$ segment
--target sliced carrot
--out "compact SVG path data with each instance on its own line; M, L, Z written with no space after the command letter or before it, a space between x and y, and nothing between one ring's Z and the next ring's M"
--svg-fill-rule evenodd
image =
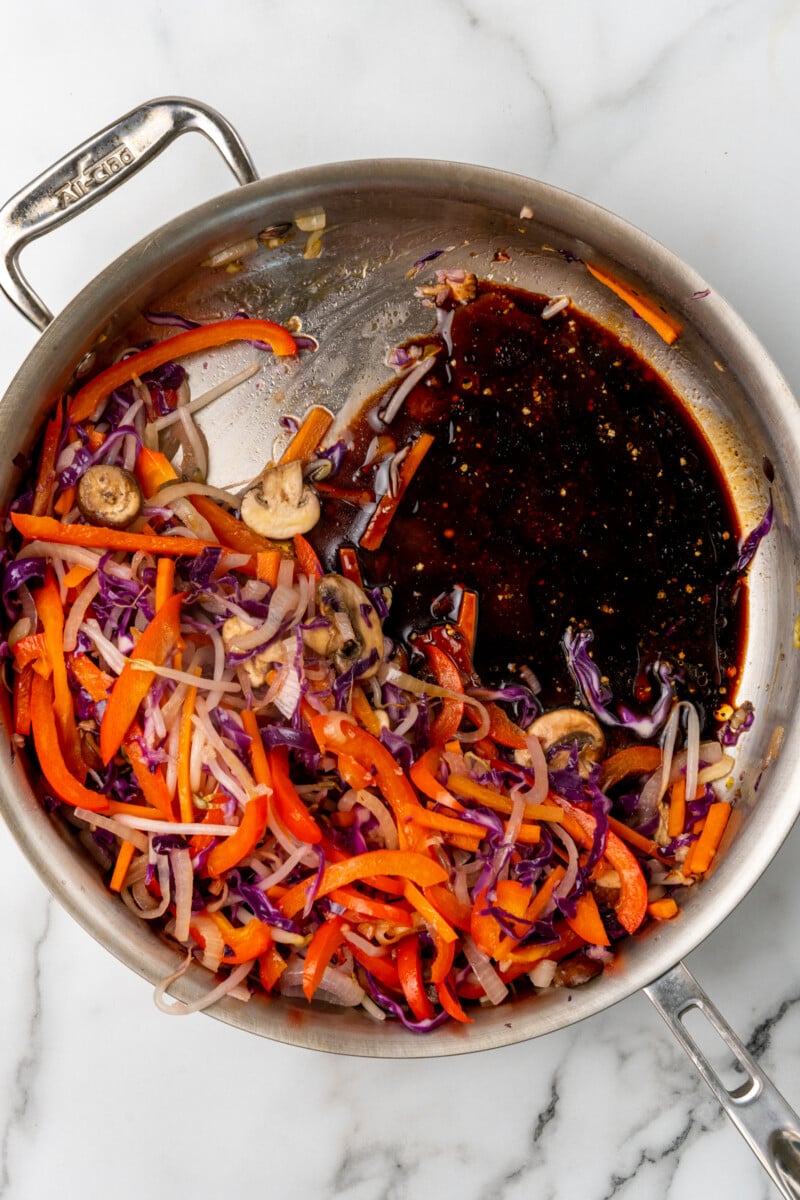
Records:
M478 610L478 593L466 588L462 591L456 623L457 628L463 638L471 658L473 656L477 634Z
M691 849L690 856L684 864L684 874L687 870L693 875L702 875L708 871L719 847L731 813L731 805L723 801L718 801L710 805L700 836Z
M510 815L513 809L513 803L510 798L474 780L469 776L452 773L448 780L449 789L466 799L474 799L484 806L498 812ZM563 823L564 812L558 805L544 803L540 804L526 803L523 814L528 820L535 821L542 820L558 824Z
M279 460L281 464L296 461L307 461L312 457L334 420L333 414L327 409L316 404L308 410L299 428Z
M256 555L256 577L260 580L268 583L274 589L277 585L279 569L283 556L278 550L261 550Z
M53 511L59 515L63 516L70 512L74 506L77 492L77 488L73 485L62 490L53 505Z
M412 766L410 770L411 781L419 791L437 803L458 812L463 811L463 806L438 780L435 774L441 760L441 748L433 747L425 752Z
M609 828L624 841L647 856L656 858L661 857L660 848L656 842L651 839L647 838L617 819L610 816L608 818Z
M66 572L63 578L63 586L68 589L77 588L88 578L94 574L94 569L80 564L75 564L70 570Z
M175 565L174 558L160 557L157 563L155 593L155 606L156 610L160 609L173 593L174 589Z
M273 943L266 951L259 956L259 980L267 993L271 992L287 965L287 962Z
M380 737L382 726L377 714L368 700L363 688L360 684L355 684L352 689L351 696L351 711L361 725L376 738Z
M122 840L117 856L115 865L109 885L110 890L119 892L122 888L135 851L135 845L127 840Z
M416 472L435 440L432 435L423 432L413 444L398 470L398 484L394 496L387 494L380 498L359 543L365 550L376 551L381 545L391 522Z
M412 882L406 882L404 889L404 895L406 899L443 941L456 941L458 936L455 931L425 894Z
M65 524L53 518L44 516L40 517L15 512L10 514L13 525L26 539L50 541L56 543L108 550L141 551L152 554L197 556L214 543L192 538L162 536L150 533L135 533L76 522Z
M684 328L660 306L607 269L585 261L585 265L588 271L632 308L634 312L653 328L666 343L672 345Z
M31 728L31 695L33 683L33 666L30 665L14 673L13 696L14 732L24 737L30 736Z
M658 920L670 920L677 916L679 912L678 906L675 900L671 897L665 897L648 904L647 909L650 916Z
M185 696L179 725L177 768L177 783L180 817L181 821L191 823L194 819L194 805L190 779L190 767L193 726L192 720L198 691L197 687L188 687ZM200 674L199 667L193 673Z
M281 552L276 544L269 539L255 532L211 498L204 495L191 495L191 502L200 515L207 521L215 535L224 546L235 552L255 556L264 551ZM281 557L288 556L282 553Z

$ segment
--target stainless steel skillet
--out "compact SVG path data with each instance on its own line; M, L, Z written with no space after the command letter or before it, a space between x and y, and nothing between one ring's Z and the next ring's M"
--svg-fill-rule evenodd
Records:
M629 939L616 965L584 989L540 995L479 1013L472 1027L444 1027L422 1038L388 1024L379 1026L354 1013L280 1000L222 1001L213 1015L261 1036L329 1051L386 1057L436 1056L498 1047L562 1028L644 988L785 1195L800 1196L800 1122L741 1046L680 960L719 925L769 865L800 809L800 659L793 649L800 534L800 414L787 386L755 337L695 272L641 232L591 203L538 182L461 163L382 160L326 165L260 181L234 130L216 113L189 100L159 100L141 107L72 152L9 202L0 213L0 284L20 310L44 332L0 403L0 493L7 504L18 482L14 456L32 448L47 410L88 353L100 367L123 346L153 334L142 312L168 309L204 320L242 310L284 321L294 315L321 344L318 353L297 363L264 361L245 395L232 393L201 418L212 450L212 482L228 483L254 475L269 455L281 415L320 400L340 412L385 381L384 349L428 327L406 274L430 250L444 250L435 266L468 266L479 274L552 295L562 294L625 339L667 379L697 418L726 476L743 529L756 525L769 501L763 459L774 465L775 528L760 549L749 587L749 635L740 698L753 701L757 716L738 757L736 804L723 854L709 879L685 898L682 918ZM55 319L26 285L17 260L23 245L79 212L136 171L181 132L200 130L215 142L243 186L184 214L134 246L90 283ZM110 951L153 983L176 969L178 952L156 938L108 893L91 862L40 808L25 763L5 738L0 753L0 807L19 844L53 894ZM683 330L671 346L585 269L585 261L604 266L665 309ZM683 1018L694 1009L706 1015L738 1059L746 1081L734 1093L725 1088L690 1035ZM239 347L193 364L193 376L210 383L255 354ZM200 972L186 976L173 990L189 1000L208 987ZM321 242L297 228L324 211ZM293 237L258 237L288 225Z

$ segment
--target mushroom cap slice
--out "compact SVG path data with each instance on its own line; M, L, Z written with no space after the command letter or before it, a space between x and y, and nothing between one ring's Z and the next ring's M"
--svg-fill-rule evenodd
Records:
M374 675L383 656L384 642L382 626L377 612L363 589L346 577L336 574L322 576L318 582L316 591L317 609L320 617L325 619L325 623L303 630L303 642L315 653L332 660L337 670L342 673L361 661L374 657L373 661L359 675L360 680Z
M77 504L83 516L91 523L117 529L123 529L131 525L141 513L143 498L137 481L130 472L119 466L98 463L88 467L78 481L76 495Z
M274 540L284 540L307 532L315 526L320 517L320 505L316 492L304 482L302 465L298 460L265 469L255 486L246 493L241 503L241 519L251 530Z
M606 741L605 736L598 722L591 714L576 708L565 707L549 711L534 720L525 732L537 736L545 752L556 747L564 747L550 759L550 766L559 769L567 765L573 746L578 745L578 766L581 774L588 775L591 766L605 755Z

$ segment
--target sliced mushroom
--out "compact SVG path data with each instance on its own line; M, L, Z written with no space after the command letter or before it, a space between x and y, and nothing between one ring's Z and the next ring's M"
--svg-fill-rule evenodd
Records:
M242 663L243 668L253 688L258 689L264 685L270 668L276 656L269 649L254 654ZM226 619L221 628L221 635L224 648L229 653L236 648L235 644L237 638L252 631L256 626L238 616L233 616Z
M318 614L325 622L303 631L303 639L306 646L322 657L331 658L338 672L342 673L360 661L367 659L375 652L375 660L358 677L364 679L374 675L383 656L383 632L379 616L365 592L357 584L338 574L322 576L317 585L316 596Z
M593 764L599 761L604 755L606 742L603 732L596 719L584 711L573 708L559 708L546 713L536 719L525 731L538 737L545 752L558 747L548 761L552 769L561 769L567 765L574 746L578 746L578 766L580 774L587 776ZM522 761L521 756L527 751L518 751L514 754L518 761Z
M124 468L103 464L96 464L87 468L78 482L76 498L78 506L83 516L92 523L116 529L124 529L133 523L140 514L143 503L142 493L134 476Z
M269 538L281 540L305 533L315 526L320 517L320 505L316 493L304 482L302 465L298 460L265 469L254 487L244 495L241 507L241 518L250 529Z

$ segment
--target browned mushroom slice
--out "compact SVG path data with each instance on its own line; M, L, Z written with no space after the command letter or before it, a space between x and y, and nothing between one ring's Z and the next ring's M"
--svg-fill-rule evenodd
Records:
M332 660L338 672L342 673L357 663L372 657L374 661L360 673L360 678L368 678L376 672L383 655L383 631L378 614L365 592L357 584L338 574L322 576L317 585L317 607L319 615L325 621L303 631L303 640L307 647L321 656Z
M82 515L91 523L117 529L123 529L131 525L139 516L143 503L142 493L134 476L124 468L103 464L96 464L87 468L78 482L76 500Z

